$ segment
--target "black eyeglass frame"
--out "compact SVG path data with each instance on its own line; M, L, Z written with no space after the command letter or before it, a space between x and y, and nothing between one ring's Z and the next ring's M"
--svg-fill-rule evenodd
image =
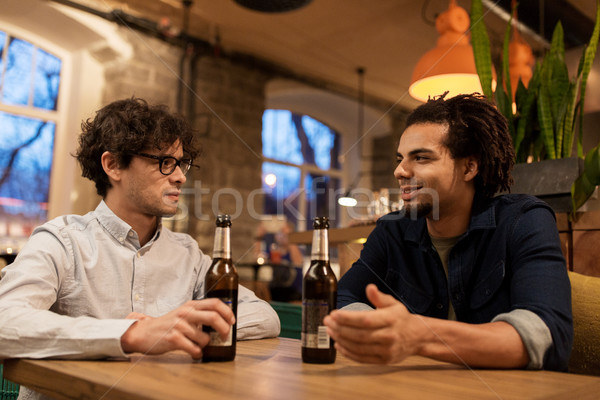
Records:
M156 160L159 162L159 170L162 174L166 176L171 175L174 171L179 166L184 176L188 172L193 164L193 160L189 158L176 159L175 157L169 156L159 156L140 152L136 153L131 153L131 155L143 157ZM170 171L166 172L163 170L164 162L167 160L174 160L174 163Z

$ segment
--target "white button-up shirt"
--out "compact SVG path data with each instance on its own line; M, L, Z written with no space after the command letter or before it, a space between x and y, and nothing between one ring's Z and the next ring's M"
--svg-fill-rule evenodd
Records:
M133 311L155 317L163 315L191 300L204 298L204 276L212 260L199 250L197 242L187 234L175 233L160 226L153 238L141 248L136 232L112 212L103 201L95 210L83 216L70 215L57 218L37 228L14 262L3 270L0 282L0 358L88 358L125 357L120 342L121 335L136 321L123 319ZM280 330L279 319L269 304L259 299L247 288L240 286L238 296L237 339L253 339L278 336Z

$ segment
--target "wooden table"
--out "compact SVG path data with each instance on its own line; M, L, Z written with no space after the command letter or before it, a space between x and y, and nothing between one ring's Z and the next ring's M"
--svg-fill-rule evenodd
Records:
M242 399L281 399L285 400L306 399L428 399L432 398L455 399L475 398L480 399L597 399L600 388L600 378L579 375L542 371L500 370L473 370L420 357L411 357L399 364L388 366L359 364L338 355L337 363L326 365L303 364L300 357L300 341L293 339L276 338L263 340L239 342L235 362L209 363L194 362L184 353L171 353L160 356L134 356L127 361L4 360L5 378L60 399Z

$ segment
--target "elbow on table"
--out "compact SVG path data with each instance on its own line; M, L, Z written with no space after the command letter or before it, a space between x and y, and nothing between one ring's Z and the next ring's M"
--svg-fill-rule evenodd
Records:
M251 305L238 305L238 325L237 336L238 340L245 340L269 338L276 337L280 334L281 328L280 320L276 312L268 303L261 301L259 304L255 303ZM246 314L244 309L247 307L260 307L260 311L255 309L254 312Z

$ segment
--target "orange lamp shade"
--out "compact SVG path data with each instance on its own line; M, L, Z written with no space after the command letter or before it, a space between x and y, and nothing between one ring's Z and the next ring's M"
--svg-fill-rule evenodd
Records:
M434 48L425 54L418 62L413 72L409 93L413 98L425 102L430 98L448 91L447 98L460 94L482 92L480 81L476 70L472 47L468 45L457 45L453 47L446 46Z
M416 65L412 75L409 93L413 98L425 102L430 98L448 92L447 98L460 94L482 93L482 89L476 69L473 51L467 32L470 22L468 14L464 8L457 6L455 0L451 0L448 9L439 15L436 20L436 28L440 34L436 47L423 55Z
M521 80L526 88L533 75L533 68L535 64L535 58L531 48L520 36L516 29L513 33L513 38L509 44L509 70L513 100L514 100L519 80Z

